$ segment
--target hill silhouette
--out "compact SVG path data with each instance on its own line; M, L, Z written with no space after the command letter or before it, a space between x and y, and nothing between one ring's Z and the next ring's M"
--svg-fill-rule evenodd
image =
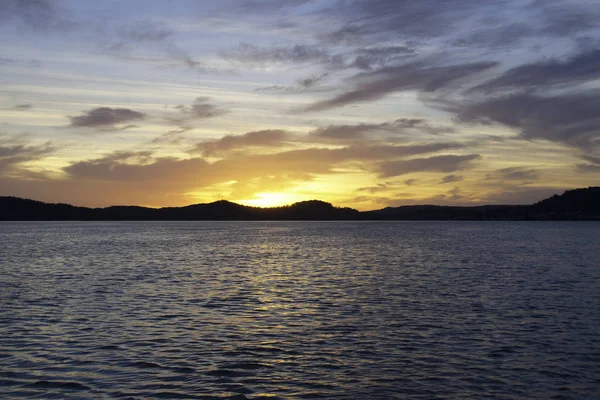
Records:
M562 195L556 195L531 205L491 205L464 207L425 205L393 207L363 212L350 208L340 208L326 202L315 200L298 202L288 206L264 208L246 206L223 200L210 203L192 205L181 207L150 208L135 206L113 206L102 208L91 208L74 206L67 204L53 204L15 197L0 197L0 221L24 221L79 220L83 221L148 220L600 220L600 186L565 191Z

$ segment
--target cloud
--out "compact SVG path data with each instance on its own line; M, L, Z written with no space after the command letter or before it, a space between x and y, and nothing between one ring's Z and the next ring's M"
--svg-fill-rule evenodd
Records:
M452 174L444 177L442 179L439 183L439 184L443 184L456 182L463 181L465 177L461 176Z
M327 72L318 75L314 75L307 78L297 80L295 85L273 85L256 88L254 91L257 92L275 92L298 93L313 91L319 91L330 90L330 89L321 87L321 83L327 80L331 74Z
M103 49L122 60L155 64L165 67L184 66L199 72L223 72L218 68L209 66L205 62L197 60L188 52L176 43L177 32L164 22L156 20L138 20L112 30L108 30L103 33ZM148 47L154 53L158 52L163 53L163 57L150 57L146 56Z
M529 169L522 167L510 167L501 169L500 169L486 175L486 179L492 180L509 181L526 181L537 180L539 177L539 172L534 169Z
M414 48L403 45L390 45L386 46L377 46L360 48L355 51L355 57L348 66L363 70L370 71L385 67L391 62L395 62L399 60L403 60L407 58L416 56L417 52Z
M8 138L0 138L0 174L15 170L13 169L20 164L40 159L55 151L56 149L50 141L42 145L29 145L24 143L21 139L13 137Z
M577 164L576 166L576 170L577 172L586 173L596 173L600 174L600 165L588 164Z
M401 118L393 121L381 123L364 123L353 125L331 125L318 128L309 133L310 140L318 140L337 143L350 142L367 139L371 137L376 138L380 134L390 134L396 136L415 136L420 137L424 134L435 135L442 133L449 133L454 131L454 129L446 126L432 126L428 122L421 118Z
M92 128L97 127L113 127L114 125L132 121L144 119L146 114L125 108L119 108L99 107L86 112L82 116L69 117L71 121L70 127L88 127Z
M300 88L308 89L312 88L323 81L327 79L330 75L330 73L324 73L322 74L303 79L297 81L298 86L302 87Z
M380 177L388 177L404 175L409 173L418 172L452 172L469 168L472 162L481 158L479 154L472 154L468 155L443 155L426 158L421 158L406 160L389 161L379 164L378 168Z
M163 134L154 138L151 142L151 144L160 144L181 145L186 141L186 137L184 135L186 132L192 129L191 127L183 127L185 128L170 130Z
M550 197L555 194L559 194L565 191L564 187L516 187L504 186L497 191L486 194L481 201L486 204L525 205L531 204L546 198Z
M330 61L330 55L328 51L313 45L295 45L265 48L261 48L253 44L242 42L236 50L221 52L221 56L227 60L249 64L263 65L274 64L281 64L286 65L290 64L321 63Z
M375 186L363 187L357 189L356 191L359 192L366 192L372 194L388 191L390 190L390 186L389 183L380 183Z
M435 92L457 81L496 66L496 62L477 62L458 65L435 67L429 66L422 63L413 63L395 67L387 67L374 72L358 74L354 79L362 81L354 89L328 100L318 102L305 107L303 111L322 111L359 102L376 101L391 93L400 91L413 90L428 92Z
M143 21L138 21L128 26L124 26L117 30L118 34L126 43L131 42L139 43L150 42L163 42L171 37L174 33L174 31L161 22L155 21L141 20Z
M498 123L519 130L520 137L527 139L541 139L563 143L589 151L597 148L600 143L600 116L597 112L600 108L600 91L589 91L578 93L550 96L544 97L526 93L496 98L492 98L457 108L458 120L463 122L478 123Z
M209 97L197 97L191 106L181 105L175 106L174 108L180 111L180 115L176 117L169 117L168 119L173 122L180 124L191 121L212 118L223 115L229 112L228 110L222 108L211 102Z
M580 164L576 165L576 171L584 173L600 173L600 157L589 155L584 155L580 158L582 158L588 162L587 164Z
M354 1L335 10L345 18L343 26L329 33L327 37L333 41L351 43L360 39L364 40L371 37L370 41L375 41L383 37L390 36L428 39L450 33L475 9L481 10L481 3L471 0L457 0L449 1L427 0L416 1L404 0L388 0L368 1Z
M60 2L53 0L2 0L0 3L0 21L13 22L26 26L31 29L44 31L57 30L61 30L70 27L72 24L66 16L65 12L60 6Z
M33 105L29 104L20 104L15 106L14 105L13 109L16 110L24 111L29 110L33 108Z
M537 88L553 85L573 85L600 78L600 50L596 49L573 56L563 61L556 59L542 61L523 65L510 69L497 78L479 85L472 89L472 91L479 91L494 92L499 90Z
M568 2L539 0L534 3L534 7L538 8L540 16L543 20L542 33L553 36L564 37L573 36L579 33L600 27L600 8L596 2Z
M231 150L252 147L279 147L283 145L288 135L284 130L275 129L273 130L265 130L249 132L242 135L228 135L216 140L204 141L197 144L191 151L193 153L200 153L204 156L210 156L221 155Z

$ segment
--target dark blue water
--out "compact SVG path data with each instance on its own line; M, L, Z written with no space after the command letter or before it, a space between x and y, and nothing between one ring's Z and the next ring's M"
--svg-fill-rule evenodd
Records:
M600 399L600 223L538 222L197 222L149 223L0 223L0 398L100 399L105 398L259 399L294 398L400 399Z

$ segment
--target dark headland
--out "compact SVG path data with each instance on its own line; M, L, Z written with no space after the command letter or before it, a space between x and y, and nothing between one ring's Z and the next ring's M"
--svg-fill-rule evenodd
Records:
M0 221L40 221L65 220L78 221L177 220L600 220L600 186L565 191L562 195L557 195L530 205L488 205L467 207L424 205L393 207L370 211L360 211L350 208L340 208L319 200L305 201L286 206L267 208L250 207L223 200L205 204L198 204L181 207L150 208L134 206L114 206L103 208L95 208L79 207L66 204L52 204L15 197L0 197Z

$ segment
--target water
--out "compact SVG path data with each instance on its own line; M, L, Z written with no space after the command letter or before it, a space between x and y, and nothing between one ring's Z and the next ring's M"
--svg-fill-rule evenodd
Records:
M414 399L597 399L600 392L600 223L557 222L177 222L55 223L0 223L0 398L73 399L129 398L274 399L279 398Z

